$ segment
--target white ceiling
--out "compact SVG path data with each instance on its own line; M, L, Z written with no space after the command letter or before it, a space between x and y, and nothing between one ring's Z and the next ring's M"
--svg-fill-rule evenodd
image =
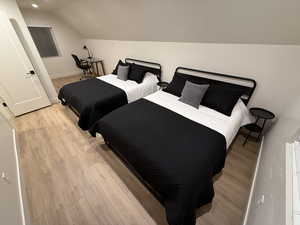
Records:
M22 8L32 8L31 4L36 3L41 7L36 10L46 10L51 12L72 26L86 38L120 40L159 41L184 42L240 43L253 44L300 44L300 0L294 0L280 0L16 0Z
M20 7L21 8L30 9L28 8L33 8L32 5L34 3L38 5L39 7L40 8L36 10L42 10L53 11L62 7L64 7L64 6L74 2L78 0L17 0L17 2Z

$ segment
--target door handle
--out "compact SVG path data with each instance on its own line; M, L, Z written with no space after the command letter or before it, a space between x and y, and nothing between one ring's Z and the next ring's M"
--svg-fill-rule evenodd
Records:
M31 75L35 75L35 71L33 70L31 70L27 73L25 74Z

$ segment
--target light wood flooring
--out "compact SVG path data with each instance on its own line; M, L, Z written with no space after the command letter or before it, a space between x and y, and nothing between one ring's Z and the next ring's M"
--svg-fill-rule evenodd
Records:
M60 78L52 79L53 84L57 92L58 92L60 88L64 86L64 85L72 82L79 81L81 76L82 75L76 75L72 76L64 77Z
M77 118L68 108L56 103L55 105L18 117L16 123L21 151L21 166L24 176L32 225L162 225L167 225L163 208L160 204L109 149L104 143L102 138L92 138L76 126ZM214 185L216 194L212 204L205 206L198 210L197 225L241 225L249 194L251 181L257 156L258 144L250 141L245 147L241 146L244 139L240 134L231 147L225 166L221 175L217 177Z

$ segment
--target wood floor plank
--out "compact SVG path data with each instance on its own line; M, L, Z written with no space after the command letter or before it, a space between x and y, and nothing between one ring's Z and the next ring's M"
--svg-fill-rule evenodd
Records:
M81 76L82 75L73 75L75 76L70 76L58 78L52 80L55 88L57 91L67 83L76 82L74 81L79 81Z

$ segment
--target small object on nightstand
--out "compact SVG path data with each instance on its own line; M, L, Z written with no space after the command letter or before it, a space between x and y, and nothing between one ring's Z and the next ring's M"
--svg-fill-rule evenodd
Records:
M263 131L266 121L275 118L275 115L271 112L265 109L264 109L256 107L250 109L251 114L256 117L256 122L251 124L245 125L244 128L246 128L249 132L243 144L244 146L247 142L249 137L250 137L251 133L256 133L258 134L257 139L258 142ZM259 121L262 121L262 125L259 125Z
M161 81L156 84L159 86L160 90L162 90L166 88L169 84L170 83Z

